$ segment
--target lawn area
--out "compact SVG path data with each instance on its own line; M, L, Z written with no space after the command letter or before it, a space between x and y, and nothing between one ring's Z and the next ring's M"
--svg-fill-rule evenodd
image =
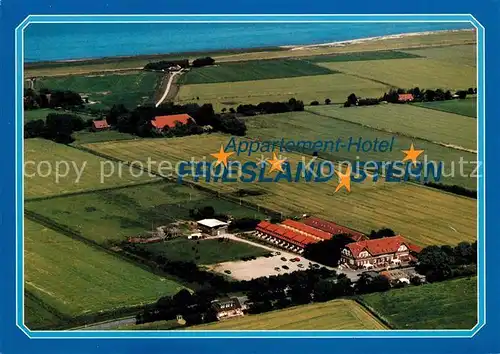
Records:
M461 157L466 161L476 161L478 156L474 153L455 149L430 142L376 130L341 120L313 114L309 112L294 112L281 114L257 116L246 120L248 136L265 140L280 140L284 138L297 141L304 140L315 141L319 139L334 141L338 138L342 138L347 147L350 137L356 143L360 137L364 140L390 140L395 137L392 151L382 152L375 151L363 152L358 152L354 146L349 152L346 148L339 148L339 152L330 149L332 145L324 152L319 152L319 157L334 161L341 161L346 160L355 161L358 156L361 161L399 161L405 156L400 150L407 150L413 142L416 149L423 149L428 161L445 161L443 172L451 174L453 163L456 172L453 176L442 177L440 182L447 184L456 184L473 190L477 188L475 178L468 177L476 166L472 164L463 164L463 170L466 175L461 176L458 172ZM360 120L362 116L369 120L373 108L373 116L377 116L381 122L389 120L390 114L384 115L384 109L391 109L387 106L379 107L366 107L338 108L338 112L345 112L350 118ZM337 108L332 105L328 106L307 107L308 110L333 111L337 112ZM459 130L458 122L464 119L475 128L475 121L468 118L457 116L457 130ZM385 124L391 130L396 130L396 126ZM411 111L413 107L405 107L400 109ZM427 111L421 109L422 115L429 115ZM383 123L375 123L376 127ZM411 113L416 114L417 110ZM425 128L421 127L421 132Z
M85 121L90 119L94 120L96 117L82 113L67 112L67 111L46 108L38 109L24 110L24 123L31 121L40 119L44 121L46 120L47 115L52 113L59 114L66 114L77 115L81 117Z
M119 172L118 163L112 162L83 151L47 140L38 139L25 139L24 144L25 173L24 182L25 198L42 197L60 194L132 184L155 179L145 174L135 177L131 174L129 168L124 166L120 175ZM101 171L107 173L111 172L113 168L117 172L113 178L101 178ZM56 179L56 169L59 162L59 180ZM69 166L65 177L66 166Z
M129 72L125 73L112 73L96 75L79 75L52 77L41 78L36 81L35 89L46 88L57 90L69 90L77 92L88 97L89 102L95 102L88 107L101 108L110 108L115 104L123 104L130 109L135 108L137 105L146 103L151 101L157 86L163 76L161 73L145 72Z
M443 112L436 110L426 110L412 105L394 104L389 104L385 105L354 107L345 108L337 105L310 106L306 110L323 115L345 120L365 126L411 137L421 138L427 140L439 143L463 147L467 149L471 149L475 151L477 146L477 122L469 118L460 115ZM455 100L443 102L455 102ZM453 125L453 129L449 128Z
M79 145L89 143L93 143L107 141L123 140L134 139L138 139L138 137L131 134L124 133L114 130L109 130L105 131L99 131L95 132L89 131L82 131L76 132L72 135L75 140L72 145Z
M336 72L329 69L315 65L306 61L290 59L279 59L275 60L257 60L217 64L212 66L207 66L199 68L193 68L187 74L183 75L179 81L180 84L198 84L245 81L251 81L282 78L308 76L332 74Z
M381 293L366 294L361 297L362 301L374 311L397 329L471 329L477 323L477 277L469 277L428 284L417 287L409 287L401 289L396 289Z
M344 74L331 74L288 78L208 84L182 85L176 99L179 103L198 102L195 97L199 97L199 103L212 103L216 110L238 106L240 104L255 104L267 101L287 101L291 98L302 99L306 105L315 100L322 102L327 98L335 102L344 102L349 94L353 92L361 96L374 97L382 96L384 92L389 90L388 86L368 80Z
M189 209L197 207L213 206L216 213L230 214L236 217L250 217L265 218L264 214L256 211L222 199L218 199L207 193L176 183L157 182L124 188L96 192L45 200L33 201L25 203L25 209L51 219L58 223L69 227L82 236L102 244L108 241L122 241L128 237L137 235L177 220L192 220L189 214Z
M244 197L241 199L290 215L306 213L327 219L366 232L384 227L389 227L419 245L440 244L456 244L462 241L472 241L476 239L476 200L454 195L409 183L386 183L381 179L377 182L369 181L353 184L351 194L344 190L334 193L338 181L334 177L330 181L322 183L305 182L293 183L282 181L275 183L256 183L230 182L226 183L200 181L199 183L220 193L234 193L237 189L250 187L262 195ZM206 135L167 139L145 139L138 141L129 141L89 144L85 146L107 155L124 160L145 159L147 155L153 159L164 159L168 156L172 161L187 160L194 156L201 158L206 156L208 162L214 159L208 155L219 150L221 144L228 144L229 137L218 134ZM297 154L286 154L293 169L302 156ZM241 155L237 158L242 162L250 160L255 161L257 156L247 156ZM263 130L262 138L266 138ZM270 154L266 154L266 158L270 158ZM267 121L273 121L268 116ZM403 153L398 153L399 159Z
M162 255L167 259L173 261L182 261L186 262L191 261L195 263L204 265L215 264L223 262L239 260L244 257L254 256L257 257L263 256L271 252L262 248L256 247L246 243L230 240L212 239L196 241L185 238L178 238L167 242L140 245L140 247L156 255Z
M399 88L410 88L417 87L429 89L466 89L470 87L476 87L476 69L470 66L457 64L451 61L444 61L435 59L419 58L409 59L400 59L344 62L326 63L318 64L330 69L372 80L381 83Z
M330 55L324 55L302 58L305 60L316 63L333 62L365 61L376 60L398 59L411 58L417 58L421 56L401 51L368 51L366 52L362 52L342 53Z
M300 306L290 308L256 315L250 315L225 321L196 326L187 328L187 330L383 330L387 328L375 319L369 312L364 309L354 301L341 299L327 302Z
M25 245L24 264L25 272L24 276L25 288L51 307L55 308L65 315L75 316L154 302L160 297L174 294L182 288L180 284L157 276L118 258L42 226L25 218L24 227L24 241Z
M477 98L467 98L469 99L458 100L427 102L414 103L414 105L435 110L453 113L474 118L478 117L477 116Z
M411 55L415 55L425 57L431 59L435 59L440 60L476 67L477 57L477 48L476 44L464 44L462 45L449 46L439 47L433 47L417 49L405 50L404 52Z

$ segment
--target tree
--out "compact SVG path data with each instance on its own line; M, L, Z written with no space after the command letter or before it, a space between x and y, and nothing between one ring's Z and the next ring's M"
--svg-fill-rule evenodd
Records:
M459 97L457 98L461 99L465 99L467 96L468 92L463 90L459 91L456 93Z
M389 237L394 236L396 235L394 231L392 229L388 228L383 228L379 230L378 231L372 230L369 236L370 239L376 239L385 237Z
M305 247L304 256L306 258L328 266L337 266L340 259L341 252L344 247L349 243L353 242L350 235L346 234L340 234L335 236L328 240L321 241L316 243L309 244Z
M45 128L45 124L43 120L39 119L40 120L29 121L25 124L24 129L24 137L27 138L31 138L40 137L44 134Z
M329 280L321 280L315 284L313 289L314 299L316 301L322 302L331 300L335 298L340 295L339 293L339 289L333 281Z
M325 102L325 105L329 105L331 102L332 101L328 98L326 98L324 102Z
M108 114L106 118L108 124L112 125L116 125L119 117L128 113L129 112L127 108L122 104L117 104L119 105L113 105Z
M358 100L357 96L353 93L352 93L348 96L347 101L348 102L352 105L356 105L356 104Z
M452 275L452 271L450 265L454 265L454 257L447 254L446 250L438 246L428 246L421 251L417 256L418 262L415 268L420 274L426 275L428 281L437 281L446 279Z
M309 104L312 106L320 105L319 104L319 102L317 101L313 101Z

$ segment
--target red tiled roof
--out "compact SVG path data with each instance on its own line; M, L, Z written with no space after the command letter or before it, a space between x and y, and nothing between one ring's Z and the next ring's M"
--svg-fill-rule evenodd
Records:
M368 251L372 256L375 256L383 254L389 254L397 252L398 248L403 244L411 249L416 246L409 244L402 236L398 235L396 236L388 237L377 239L362 241L351 243L346 245L347 248L349 248L354 258L358 258L360 252L364 250Z
M166 126L170 127L171 128L175 127L175 123L178 122L182 124L186 124L190 118L193 122L195 120L187 114L178 114L176 115L156 116L154 120L151 121L151 123L155 128L162 129Z
M415 97L411 94L398 94L398 101L412 101L414 98Z
M106 120L96 120L92 122L93 128L98 129L104 129L109 128L109 125Z
M341 234L350 234L352 239L355 241L360 241L366 239L365 235L359 232L350 229L332 222L315 217L310 217L301 221L305 224L328 233L332 235Z
M301 234L295 231L289 229L281 225L277 224L273 224L266 221L262 221L257 225L256 230L277 238L295 245L301 247L305 247L305 245L320 241L309 236Z
M313 227L297 221L289 219L288 219L280 223L286 226L288 226L299 231L303 232L320 239L322 240L326 240L331 239L332 235L330 233L317 229Z

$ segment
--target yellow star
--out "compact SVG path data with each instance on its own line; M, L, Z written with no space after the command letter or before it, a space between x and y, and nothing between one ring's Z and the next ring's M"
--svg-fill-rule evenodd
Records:
M351 181L351 168L352 167L348 166L345 173L335 170L336 173L339 177L339 183L335 190L335 193L341 189L344 186L349 193L351 189L350 183Z
M415 150L414 147L413 143L412 143L409 150L402 150L403 154L404 152L406 156L403 158L402 162L404 162L408 160L411 160L415 166L417 164L417 160L418 156L424 152L424 150Z
M228 157L235 153L233 152L226 152L225 153L224 148L222 144L218 153L210 154L212 156L216 158L217 160L215 164L215 166L217 166L221 163L223 163L224 166L227 167L227 161Z
M282 164L285 162L286 158L284 159L278 159L276 155L277 154L273 152L273 159L271 160L269 159L267 160L270 165L271 163L271 169L269 170L269 174L270 173L276 170L281 172L285 172L284 171L282 167Z

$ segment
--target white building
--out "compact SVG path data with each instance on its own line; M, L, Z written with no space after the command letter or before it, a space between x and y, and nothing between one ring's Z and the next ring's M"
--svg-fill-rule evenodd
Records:
M198 227L203 233L208 234L213 236L217 236L222 235L227 233L229 224L226 222L221 221L216 219L204 219L197 222Z

